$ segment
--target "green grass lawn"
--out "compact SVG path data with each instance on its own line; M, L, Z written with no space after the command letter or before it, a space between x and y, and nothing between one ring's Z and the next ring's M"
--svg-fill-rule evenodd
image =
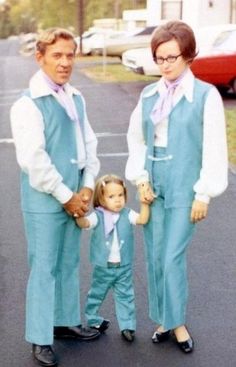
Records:
M95 80L95 81L104 83L109 82L123 82L146 81L153 81L157 80L157 77L151 77L134 73L133 71L128 70L127 71L123 65L118 63L114 64L104 63L104 65L102 64L96 65L92 65L88 67L82 68L79 70L82 72L87 76Z
M226 115L227 127L227 137L228 145L229 161L236 169L236 108L234 109L226 109L225 111Z
M113 64L109 64L109 61L115 60L111 58L106 59L107 62L104 66L102 63L103 60L101 56L99 57L95 57L79 58L78 62L100 61L98 65L93 65L92 63L88 66L82 67L81 71L90 78L96 81L101 83L118 82L123 82L148 81L152 82L158 79L155 77L151 77L137 74L124 68L121 63L118 62ZM236 108L234 109L226 109L227 133L228 146L229 160L230 164L236 169Z

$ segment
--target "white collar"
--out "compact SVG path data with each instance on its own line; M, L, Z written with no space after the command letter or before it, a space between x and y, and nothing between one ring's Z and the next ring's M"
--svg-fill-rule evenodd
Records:
M36 72L30 80L29 85L31 95L32 99L50 95L54 95L55 93L47 84L44 79L41 69L40 70ZM71 96L74 94L76 95L80 95L80 92L75 88L68 83L67 82L64 86L65 90L66 93Z
M193 101L193 94L195 77L190 69L188 69L183 79L180 84L176 89L176 91L181 91L182 93L190 103ZM147 91L144 91L143 96L145 98L147 98L156 94L156 93L160 93L160 94L164 92L166 88L164 83L164 79L163 77L157 82L152 84L153 86L152 88Z

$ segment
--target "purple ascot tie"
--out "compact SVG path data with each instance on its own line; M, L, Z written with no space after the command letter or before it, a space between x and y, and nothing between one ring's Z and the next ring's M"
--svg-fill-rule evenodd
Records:
M158 124L160 122L165 118L167 118L171 111L173 107L173 95L176 88L181 82L186 74L186 69L176 80L172 81L166 80L165 78L164 83L166 87L165 92L161 93L151 113L151 117L154 125Z
M64 86L62 85L57 84L53 81L43 72L43 75L46 82L49 87L57 93L58 97L58 99L60 103L66 111L71 120L78 121L78 117L76 109L74 104L72 98L66 94L64 90Z
M111 233L114 228L116 223L118 220L120 215L119 213L115 213L108 210L100 206L96 208L99 211L103 213L104 217L104 221L105 237L107 238L110 233Z

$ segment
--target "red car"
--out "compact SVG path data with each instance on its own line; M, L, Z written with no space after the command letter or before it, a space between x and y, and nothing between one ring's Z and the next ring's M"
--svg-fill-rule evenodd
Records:
M210 52L205 55L200 55L192 62L191 69L196 77L210 83L214 84L222 90L228 90L232 88L233 91L236 95L236 30L230 30L222 33L219 38L216 39Z

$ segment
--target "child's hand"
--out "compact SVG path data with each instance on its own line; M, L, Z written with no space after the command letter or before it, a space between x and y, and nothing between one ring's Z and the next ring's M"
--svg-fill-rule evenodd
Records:
M76 224L81 228L89 228L90 224L88 219L85 217L77 217L76 219L75 217Z
M156 196L153 191L151 187L149 182L145 182L138 185L138 190L140 202L147 204L151 204L154 199Z

